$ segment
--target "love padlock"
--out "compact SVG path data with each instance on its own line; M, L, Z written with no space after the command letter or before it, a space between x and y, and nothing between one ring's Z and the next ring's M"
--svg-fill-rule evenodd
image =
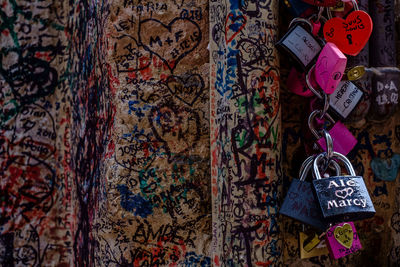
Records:
M299 233L299 243L300 257L301 259L305 259L318 256L325 255L329 254L329 251L327 247L326 240L324 239L320 239L318 234L314 231L310 230L312 231L307 232L303 231Z
M280 209L279 213L301 222L309 225L319 230L323 231L327 228L328 224L323 220L321 212L318 203L314 196L311 183L306 181L305 180L313 164L314 156L309 156L303 163L299 172L299 179L293 179ZM337 174L341 169L336 169Z
M296 66L300 68L301 70L306 71L315 63L316 59L322 48L321 41L316 39L312 34L313 27L311 23L306 19L296 18L290 25L289 30L276 44L277 49L284 53L288 54L290 58L294 60ZM308 24L308 28L304 27Z
M343 155L335 151L333 151L329 159L344 163L344 164L349 175L343 176L332 176L328 178L322 178L319 169L321 162L319 162L327 156L324 152L315 157L313 164L313 174L315 178L313 181L314 190L320 206L323 217L331 223L360 220L370 218L375 215L375 210L362 176L356 176L354 169L349 160Z
M342 78L346 67L347 62L347 58L334 43L328 42L323 48L321 52L318 57L315 68L315 78L317 82L323 91L328 94L332 94L334 92Z
M327 231L326 236L326 243L329 251L330 257L334 259L338 259L353 253L361 249L362 249L361 243L356 231L355 227L353 222L345 222L336 225L332 227Z
M328 131L333 140L333 144L336 151L342 154L347 155L354 147L357 143L357 140L351 133L344 124L339 121L335 122L331 116L327 113L321 118L327 118L333 126ZM308 121L308 125L312 133L317 139L317 144L323 151L327 150L325 137L320 136L314 126L314 121L317 115L323 115L323 112L320 110L314 110L310 115Z
M359 88L352 82L348 81L340 81L335 91L330 95L329 100L329 105L338 116L343 120L345 120L355 108L361 100L364 94L362 90Z
M332 16L328 8L328 15L330 19L325 23L323 30L326 41L334 43L342 52L349 55L356 56L364 47L368 41L371 35L373 26L372 20L368 13L364 11L359 10L357 3L353 0L353 5L356 10L352 12L344 19L336 17L332 18Z

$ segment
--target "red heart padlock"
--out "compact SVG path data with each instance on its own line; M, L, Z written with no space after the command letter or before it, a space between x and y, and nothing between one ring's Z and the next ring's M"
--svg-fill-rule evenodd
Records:
M368 41L370 36L372 32L373 25L371 17L365 11L357 10L350 13L346 19L336 17L328 20L324 26L324 36L327 42L331 42L335 44L342 52L349 55L356 56L364 47Z
M329 7L333 7L337 5L340 0L304 0L302 1L312 5L317 6Z

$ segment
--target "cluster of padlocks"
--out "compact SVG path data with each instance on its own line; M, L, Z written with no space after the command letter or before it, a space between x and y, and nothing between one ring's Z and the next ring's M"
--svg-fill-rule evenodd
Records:
M306 97L315 97L310 103L310 114L308 118L308 126L316 140L314 146L309 146L306 150L308 154L313 154L304 161L299 173L300 179L293 179L279 213L302 222L304 229L299 235L301 259L329 253L332 258L337 259L348 255L361 249L361 243L357 234L353 221L366 219L374 216L375 210L362 176L357 176L350 162L346 156L357 143L356 139L341 121L346 120L363 98L365 92L354 82L365 74L366 70L365 66L354 66L347 68L348 56L357 56L367 43L372 33L373 23L368 13L359 9L356 1L322 0L284 1L290 7L296 5L299 10L299 2L306 2L315 6L316 13L292 19L287 32L276 45L283 55L287 55L294 64L288 79L288 87L293 93ZM346 168L346 176L342 172L342 167ZM311 172L310 181L305 181ZM323 153L315 153L317 149Z

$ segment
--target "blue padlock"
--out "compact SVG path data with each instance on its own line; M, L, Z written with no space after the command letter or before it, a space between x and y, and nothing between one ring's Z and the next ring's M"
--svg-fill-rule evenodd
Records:
M293 179L283 203L279 213L309 225L319 230L324 231L327 229L329 224L325 221L322 215L317 199L314 197L312 185L310 182L305 181L305 177L306 178L312 166L314 160L314 156L310 156L304 161L299 173L300 179ZM335 164L336 172L340 174L340 168ZM336 164L333 160L332 163Z

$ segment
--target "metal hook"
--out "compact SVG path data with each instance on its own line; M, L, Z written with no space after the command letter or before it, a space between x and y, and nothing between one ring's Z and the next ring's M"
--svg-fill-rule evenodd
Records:
M310 115L308 119L308 125L310 130L314 136L318 139L322 138L320 137L318 133L316 129L315 130L314 125L313 123L315 118L318 114L322 114L322 111L320 110L314 110ZM325 113L323 117L326 117L333 125L335 122L331 116L327 113Z
M329 108L329 95L328 95L324 92L322 92L322 93L324 97L324 105L323 109L319 118L322 119L324 119L322 118L326 115Z
M328 160L332 159L334 150L333 149L333 141L331 136L328 131L324 130L323 130L326 143L326 149L327 147L326 153L327 151L327 156Z
M307 73L306 76L306 82L307 86L319 99L323 99L322 95L313 87L310 81L310 74L314 71L315 67L315 64L314 64Z

